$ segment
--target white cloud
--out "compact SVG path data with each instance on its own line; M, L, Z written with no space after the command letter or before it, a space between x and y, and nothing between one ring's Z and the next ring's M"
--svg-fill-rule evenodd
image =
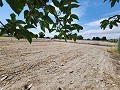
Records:
M119 38L120 36L120 27L115 27L112 29L106 28L105 30L99 29L94 30L90 30L80 33L80 35L82 35L87 38L90 38L98 36L101 37L105 36L110 39L111 38Z
M83 2L80 2L81 6L80 6L77 8L72 10L72 13L75 14L80 18L83 16L84 16L85 13L89 5L88 6L89 2L88 0L87 0Z
M93 21L85 24L83 25L88 26L92 26L99 27L100 26L100 22L104 20L105 19L107 18L101 18L103 19Z
M112 16L118 14L120 14L120 10L116 11L103 15L106 16Z
M82 35L86 38L90 38L98 36L101 37L105 36L110 39L111 38L119 38L120 36L120 25L117 27L112 28L114 29L109 29L108 27L104 30L100 29L100 22L105 19L107 18L102 18L98 20L97 20L84 24L84 30L79 34Z

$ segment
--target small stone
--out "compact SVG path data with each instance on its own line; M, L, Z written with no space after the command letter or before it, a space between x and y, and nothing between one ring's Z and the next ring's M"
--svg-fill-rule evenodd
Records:
M65 66L63 64L60 66Z
M73 73L75 71L71 71L68 73Z
M32 86L32 84L28 85L28 90L30 90Z
M70 84L73 84L73 81L70 81Z
M9 77L7 76L3 76L5 77L1 78L1 81L3 81Z
M60 87L56 90L62 90Z
M30 85L25 85L24 88L26 90L30 90L32 86L32 84L28 84Z

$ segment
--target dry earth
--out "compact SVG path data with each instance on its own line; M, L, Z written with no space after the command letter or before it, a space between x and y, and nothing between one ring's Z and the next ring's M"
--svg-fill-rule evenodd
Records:
M106 51L106 47L104 46L87 45L74 43L56 42L33 42L31 45L27 42L0 42L0 90L120 90L120 64L117 60L117 59L112 58L110 54Z

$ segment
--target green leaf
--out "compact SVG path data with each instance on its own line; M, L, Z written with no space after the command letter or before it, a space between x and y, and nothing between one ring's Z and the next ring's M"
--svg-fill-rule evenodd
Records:
M10 19L6 19L7 22L9 23L11 20Z
M0 0L0 5L2 8L3 4L2 0Z
M104 20L100 22L101 24L100 28L101 26L101 29L105 30L105 29L109 23L109 20Z
M31 25L30 23L29 25L25 25L24 28L28 29L31 28L35 28L35 26Z
M7 31L7 29L5 28L0 28L1 32L0 31L0 36L4 35Z
M67 25L63 26L63 29L70 29L72 27L70 25Z
M73 27L77 27L76 28L79 33L79 30L83 30L83 27L77 24L72 24Z
M74 14L71 14L70 17L75 19L79 20L78 16Z
M32 38L36 36L31 32L26 29L20 29L19 32L19 34L17 34L27 39L29 42L30 44L32 42Z
M116 21L113 21L112 23L113 25L118 27L118 25Z
M49 23L45 22L44 21L45 28L46 28L49 30L50 34L52 30L50 30Z
M52 0L52 1L56 7L59 7L59 2L56 0Z
M26 3L26 0L7 0L5 1L9 4L13 11L19 15L23 9Z
M24 34L24 37L29 41L30 45L32 41L32 37L29 36L31 35L26 34Z
M13 12L11 15L10 13L11 19L12 20L16 20L16 16Z
M27 24L25 22L21 20L17 20L17 22L15 23L20 24Z
M112 23L111 25L110 23L109 28L112 29L113 27Z
M115 4L117 0L111 0L111 6L112 8Z
M78 2L77 0L61 0L61 2L60 3L64 5L69 4L73 2L79 3Z
M111 4L111 8L112 7L114 6L116 2L119 2L119 0L109 0ZM105 3L107 0L104 0Z
M51 24L53 24L54 23L50 17L48 16L44 16L43 19L44 19Z
M18 40L22 38L23 36L19 29L15 31L17 32L14 33L14 38L15 36Z
M70 18L67 20L70 25L71 23L73 20L74 19Z
M120 15L116 15L118 19L120 19Z
M29 14L29 12L30 11L26 10L24 12L24 18L27 18Z
M44 16L42 12L39 12L39 16L42 18Z
M70 4L70 7L73 8L77 8L81 5L75 4Z
M79 3L77 0L71 0L69 1Z
M70 15L71 13L71 9L68 5L67 7L63 7L61 10L63 13L64 14Z
M31 22L31 17L29 15L26 19L26 23L29 24L34 22L32 20Z
M55 9L56 8L51 5L47 5L47 9L48 8L50 13L54 15L57 15L57 13Z
M41 30L44 32L45 32L45 26L43 21L38 22L40 23Z
M117 23L120 23L120 20L113 20Z

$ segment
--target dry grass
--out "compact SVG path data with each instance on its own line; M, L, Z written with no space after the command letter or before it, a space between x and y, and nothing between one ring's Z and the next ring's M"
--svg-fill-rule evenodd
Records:
M0 37L0 41L10 41L13 40L11 41L15 40L13 41L18 40L16 38L12 37Z
M114 58L116 58L120 59L120 54L117 50L117 47L110 47L106 49L108 50L107 51L111 53L112 54Z

